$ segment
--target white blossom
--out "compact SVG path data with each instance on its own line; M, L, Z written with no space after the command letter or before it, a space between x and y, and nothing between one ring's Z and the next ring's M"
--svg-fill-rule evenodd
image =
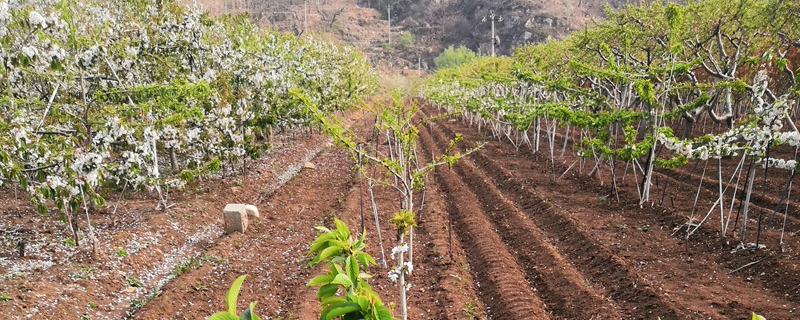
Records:
M6 2L0 2L0 22L5 22L10 20L11 16L8 5Z
M53 175L48 175L46 179L46 185L51 188L54 189L61 187L66 185L63 180L59 176Z
M403 253L408 251L408 244L404 244L401 246L396 246L392 249L391 256L392 259L395 259L395 255L398 254Z
M401 271L398 270L398 268L393 268L395 269L391 269L388 273L388 278L391 280L389 281L395 282L398 280Z
M23 54L29 58L32 58L38 55L38 51L35 47L31 46L23 46L21 50Z
M407 271L407 274L411 274L413 270L413 264L410 262L404 262L404 266L406 271Z
M347 51L318 41L276 36L272 31L252 30L265 44L259 49L249 49L220 22L200 23L202 12L161 10L152 4L140 12L129 12L139 7L128 3L78 2L70 8L76 18L68 25L60 16L61 12L49 0L0 0L0 37L9 40L0 44L0 61L21 56L31 59L25 67L9 64L0 77L3 87L0 99L32 97L30 105L18 105L6 116L8 139L0 141L0 183L16 183L5 168L44 168L39 175L32 175L29 192L42 191L36 188L59 188L70 193L60 192L56 202L68 202L80 195L81 187L87 185L97 186L107 182L126 182L137 188L148 188L157 185L183 189L185 182L176 172L155 176L169 161L155 161L165 148L175 150L178 165L202 169L209 159L225 160L244 155L248 149L260 143L253 135L263 128L252 124L250 120L268 113L277 117L276 124L286 126L306 125L311 121L287 98L290 88L302 88L314 104L323 101L340 101L354 93L339 84L347 77L348 67L360 62L347 60ZM128 94L133 90L170 86L177 80L187 87L217 80L222 71L237 84L237 94L224 96L213 85L204 96L185 95L178 98L179 108L190 113L138 101L159 98ZM86 97L98 106L87 113L76 97ZM70 34L79 34L87 40L74 44ZM83 116L90 116L90 128L83 128ZM51 93L53 109L44 107ZM35 192L30 197L40 197L44 192ZM93 133L87 142L86 131ZM57 61L59 68L49 68Z
M46 21L46 19L40 14L36 11L31 11L29 14L28 19L29 23L34 26L39 26L40 24L43 28L47 26ZM3 10L1 9L0 9L1 12Z
M100 167L103 160L101 154L90 152L80 153L76 157L71 167L71 169L77 173L78 177L82 179L86 183L93 186L98 184L99 172Z

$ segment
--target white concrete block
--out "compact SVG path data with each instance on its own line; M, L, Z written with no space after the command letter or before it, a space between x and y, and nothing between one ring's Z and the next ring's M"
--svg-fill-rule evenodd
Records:
M224 209L224 228L226 235L235 232L245 232L247 228L248 222L248 216L245 204L227 204Z

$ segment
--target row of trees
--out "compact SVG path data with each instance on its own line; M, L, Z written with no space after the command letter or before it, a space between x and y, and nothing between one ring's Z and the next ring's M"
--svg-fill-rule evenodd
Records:
M800 147L800 136L792 118L798 116L797 53L800 48L800 6L795 2L772 0L708 0L679 5L654 2L640 7L632 6L608 13L608 19L574 33L564 39L519 48L512 58L483 58L456 68L441 70L427 80L424 91L427 97L443 106L464 111L468 120L481 126L490 126L497 137L504 136L517 145L528 143L537 151L542 137L549 148L552 161L559 128L563 128L563 138L573 138L583 157L595 159L594 174L601 162L610 162L612 182L616 190L616 162L628 161L643 181L638 186L641 206L650 200L651 180L655 166L675 166L684 164L690 159L706 160L740 156L748 162L794 171L797 165L796 159L775 159L769 153L770 147L781 143ZM754 177L751 164L745 185L748 200ZM720 124L721 131L705 126L707 122ZM724 202L724 189L720 187L720 203ZM746 203L742 221L748 220ZM720 204L721 221L725 214ZM740 238L744 239L744 221Z
M212 17L196 8L187 8L173 1L56 1L44 0L9 2L2 0L0 8L0 133L0 186L24 189L42 213L54 207L64 213L77 237L76 219L81 207L104 203L100 188L144 188L157 191L160 207L164 207L165 188L182 188L185 183L258 156L266 148L273 130L314 124L307 107L311 101L325 112L342 110L373 90L375 81L370 67L361 54L352 49L260 29L244 15Z

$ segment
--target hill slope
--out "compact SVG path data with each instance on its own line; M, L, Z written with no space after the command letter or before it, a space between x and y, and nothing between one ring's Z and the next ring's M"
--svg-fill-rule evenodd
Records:
M298 34L303 33L306 23L310 32L351 44L366 52L376 62L388 62L391 66L414 65L418 55L428 63L448 45L464 45L483 54L491 53L491 23L481 21L493 10L504 19L496 23L499 54L509 54L515 46L526 43L544 41L552 37L561 37L572 31L580 28L593 19L604 17L604 5L618 6L628 2L624 0L308 0L275 0L267 1L245 0L195 0L214 14L249 12L253 18L263 25ZM406 30L413 35L413 44L406 46L389 45L388 33L387 6L392 3L392 37L396 39Z

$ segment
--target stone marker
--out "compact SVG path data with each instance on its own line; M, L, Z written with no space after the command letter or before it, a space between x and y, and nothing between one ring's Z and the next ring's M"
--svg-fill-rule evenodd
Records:
M304 166L302 167L310 169L315 169L315 165L311 162L305 162Z
M225 233L228 234L235 232L245 232L247 228L248 222L248 217L246 207L244 204L227 204L224 209L224 225Z
M245 209L247 213L248 218L260 218L260 215L257 207L253 205L245 205Z

